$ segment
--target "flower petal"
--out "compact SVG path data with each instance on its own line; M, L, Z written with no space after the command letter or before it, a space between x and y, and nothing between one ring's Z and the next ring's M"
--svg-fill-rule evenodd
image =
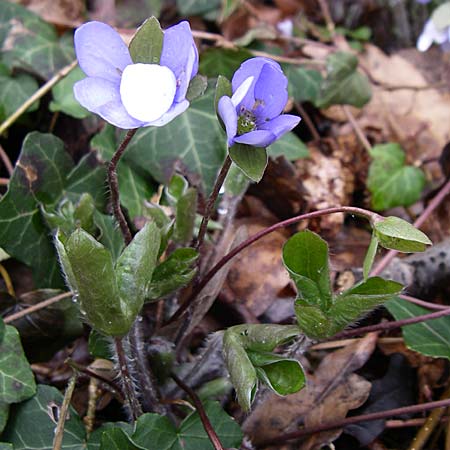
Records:
M171 70L167 67L154 64L145 64L139 63L127 66L123 72L120 87L120 93L123 105L131 116L143 122L151 122L158 119L169 110L173 103L177 87L175 76Z
M198 68L198 53L195 45L191 47L186 67L184 73L184 75L180 77L177 83L178 85L177 91L175 97L175 101L181 101L185 99L186 95L189 85L190 81L197 72Z
M232 79L232 91L235 92L245 81L249 77L253 76L254 80L249 89L244 99L240 102L248 111L252 110L254 103L254 87L258 79L262 69L265 64L269 64L281 69L278 63L268 58L262 57L255 57L245 61L235 73Z
M130 116L124 107L121 100L118 83L111 82L105 79L89 77L77 82L74 86L74 95L77 101L84 107L90 111L101 116L106 121L117 127L125 129L130 129L140 127L144 125L142 122Z
M262 68L260 75L254 87L254 94L256 107L254 107L254 111L258 124L264 121L272 119L278 116L283 111L288 99L288 93L287 89L288 81L286 77L280 68L266 63Z
M275 134L268 130L255 130L257 131L252 131L239 136L234 139L234 142L251 145L258 147L266 147L273 143L276 139Z
M192 77L197 73L198 67L198 52L195 45L189 23L186 20L165 30L162 51L160 59L160 64L171 69L175 76L179 86L187 84Z
M301 118L297 116L286 114L278 116L277 117L265 123L259 127L259 129L268 130L272 132L276 137L276 139L280 138L281 136L295 128L298 124L300 122Z
M102 78L112 81L119 81L122 72L126 66L133 63L128 48L119 35L113 28L106 24L94 21L84 24L75 31L74 41L76 54L80 67L87 76Z
M230 97L224 96L219 99L218 105L218 111L219 115L223 122L225 126L228 140L228 145L231 146L237 133L237 125L238 117L234 106Z
M432 20L430 18L425 24L424 28L421 34L418 39L417 44L417 49L422 52L426 51L432 44L434 42L441 44L448 40L448 35L446 29L442 30L437 29Z
M165 125L171 121L176 117L186 111L190 104L188 100L184 100L180 103L176 103L164 114L158 119L152 122L146 123L145 126L152 126L161 127Z
M251 76L246 79L236 90L232 96L231 99L232 102L235 107L236 108L244 98L246 95L252 84L254 80L254 76Z

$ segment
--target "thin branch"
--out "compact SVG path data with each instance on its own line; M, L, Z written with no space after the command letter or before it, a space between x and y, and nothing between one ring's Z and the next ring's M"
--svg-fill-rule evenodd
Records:
M120 205L119 188L117 172L117 165L131 140L137 131L137 129L130 129L127 133L124 139L117 150L112 157L108 167L108 181L110 189L111 199L114 215L119 224L123 236L127 246L132 241L132 235Z
M59 412L59 417L55 433L53 444L53 450L61 450L64 433L64 428L66 419L76 382L77 376L75 373L71 378L67 387L64 397L62 405Z
M71 292L66 292L38 303L22 310L16 313L10 315L5 318L4 321L7 324L19 319L32 313L47 307L64 299L72 296L74 294Z
M320 141L321 138L311 118L304 108L300 102L294 102L295 107L298 111L299 112L301 117L305 122L312 136L314 141Z
M318 0L318 2L322 11L326 24L328 30L332 38L334 39L335 35L335 25L331 16L331 15L328 4L326 0Z
M50 91L52 87L65 77L77 66L78 62L75 60L63 68L59 71L48 81L30 97L10 116L0 125L0 135L5 132L30 106Z
M398 296L405 300L423 307L428 309L437 310L445 310L449 308L449 306L447 305L442 305L429 302L418 299L407 295L402 294Z
M174 374L172 372L171 376L178 386L186 392L191 399L195 406L199 415L204 428L215 450L225 450L220 441L204 409L202 402L193 389L192 389Z
M3 186L7 186L9 183L10 179L8 178L0 178L0 185Z
M219 173L212 191L207 201L202 221L200 227L197 240L196 247L199 251L201 250L206 232L208 223L212 214L216 200L230 168L232 163L231 157L227 154L223 164Z
M420 228L426 220L430 217L433 212L443 201L448 194L450 194L450 180L448 180L441 189L436 196L432 199L428 205L413 224L416 228ZM378 263L375 267L371 272L372 276L378 275L389 265L392 260L398 253L398 252L394 250L390 250Z
M409 318L403 319L398 321L384 322L373 325L368 326L355 329L345 330L333 336L333 339L344 339L375 331L386 331L402 327L408 325L424 322L431 320L436 319L450 315L450 306L444 310L442 310L431 313Z
M263 237L279 229L287 227L302 221L330 214L339 213L348 213L365 217L370 221L380 217L377 213L360 208L347 206L342 206L307 213L279 222L258 232L240 244L219 260L216 264L202 279L194 288L191 294L182 304L166 324L166 325L178 319L188 308L203 289L222 267L226 265L229 261L246 248Z
M372 147L370 143L359 125L353 115L348 105L343 105L342 108L348 120L352 126L359 140L366 150L369 154L372 148Z
M450 406L450 399L442 400L407 406L399 408L346 418L342 420L319 425L284 434L280 436L263 441L258 446L258 448L263 448L272 445L279 445L285 442L297 439L313 434L325 431L342 428L348 425L369 421L384 419L389 417L422 412L438 408Z
M330 341L320 342L322 343L315 344L308 348L308 351L313 350L313 351L322 350L327 350L345 347L354 343L360 340L360 338L355 339L353 338L351 339L346 339ZM397 344L403 342L403 338L399 337L387 337L385 338L381 338L377 339L377 343L382 344Z
M0 144L0 158L2 161L7 171L10 176L13 174L13 166L9 157L6 152Z
M12 296L13 297L15 297L15 292L13 284L8 272L4 266L0 263L0 274L4 281L8 294Z

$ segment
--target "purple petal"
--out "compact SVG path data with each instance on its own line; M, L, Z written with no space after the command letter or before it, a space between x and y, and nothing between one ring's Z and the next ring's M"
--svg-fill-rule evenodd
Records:
M146 126L152 126L161 127L165 125L171 121L176 117L186 111L190 104L188 100L184 100L179 103L175 103L169 110L158 119L152 122L144 124Z
M257 131L252 131L239 136L234 139L234 142L239 143L251 145L258 147L266 147L273 143L276 139L276 136L271 131L265 130L255 130Z
M229 147L233 145L234 139L237 133L237 124L238 118L235 107L232 102L230 97L224 96L219 99L218 105L218 112L220 117L225 125L228 142Z
M300 117L288 114L284 114L277 117L265 123L259 127L259 129L271 131L275 135L277 139L297 126L301 119Z
M254 81L250 87L245 97L241 103L247 110L252 110L254 103L254 88L264 64L269 64L281 70L280 66L273 60L263 57L255 57L245 61L235 73L232 79L232 91L235 92L246 79L252 76L254 77Z
M121 73L127 65L132 63L128 48L119 35L113 28L106 24L96 21L87 23L76 29L74 39L76 55L80 66L84 73L88 76L101 78L112 81L117 81L121 78Z
M262 68L260 75L254 87L254 94L256 105L257 105L254 110L258 125L263 121L270 120L282 113L288 99L288 93L287 88L288 80L280 68L266 63Z
M171 69L175 76L179 85L179 94L177 93L176 101L184 97L189 82L197 72L198 68L198 52L195 45L189 23L184 21L165 30L162 51L160 61L160 65L166 66Z
M105 79L89 77L74 84L74 95L77 101L84 107L90 111L101 116L106 121L117 127L125 129L130 129L140 127L145 124L137 120L130 116L122 104L119 89L119 84Z

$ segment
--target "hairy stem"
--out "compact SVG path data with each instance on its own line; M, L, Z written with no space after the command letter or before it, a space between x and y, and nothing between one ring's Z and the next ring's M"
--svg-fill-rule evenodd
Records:
M208 223L212 214L215 202L218 196L220 190L225 180L227 174L231 166L232 161L228 154L227 155L217 178L213 189L207 201L202 221L200 227L197 240L196 247L199 251L201 250L206 232Z

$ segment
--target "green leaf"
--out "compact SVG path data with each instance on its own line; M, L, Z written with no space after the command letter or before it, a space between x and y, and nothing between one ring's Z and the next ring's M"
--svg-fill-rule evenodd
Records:
M426 182L424 172L417 167L405 165L406 156L399 144L393 143L374 146L370 152L373 160L369 168L369 172L367 181L367 185L372 195L371 201L373 209L378 210L383 210L398 206L409 206L419 200Z
M0 120L2 121L14 113L39 87L35 79L26 74L19 74L19 75L12 77L8 75L0 75ZM39 100L34 103L28 108L27 112L35 111L39 105Z
M120 230L114 217L107 215L102 214L96 210L94 213L94 221L95 225L99 228L100 232L99 237L98 235L97 240L107 248L111 253L114 261L116 261L122 252L125 244L124 243L123 236Z
M319 306L322 310L326 310L331 306L332 300L332 295L330 281L328 255L328 244L316 234L307 230L296 234L289 239L285 244L283 248L283 262L296 286L298 290L298 298L312 306Z
M116 275L122 307L122 309L127 317L132 321L137 317L143 305L145 296L157 263L158 253L160 248L161 238L159 230L156 224L152 223L147 223L134 237L130 244L126 247L116 264Z
M0 450L14 450L13 446L11 445L13 444L5 443L0 442Z
M134 428L131 424L124 422L108 422L104 423L90 434L87 444L87 450L100 450L101 440L104 433L107 432L113 428L119 428L123 430L128 436L132 435Z
M323 83L319 97L316 104L319 108L326 108L335 104L346 104L355 106L360 108L366 104L371 98L371 89L370 84L366 76L358 72L357 68L358 64L357 57L349 53L341 52L337 52L327 57L327 75Z
M20 339L19 334L15 328L11 326L6 326L5 334L2 342L0 345L0 402L9 404L20 402L34 395L36 388L34 377L29 364L24 354Z
M373 233L371 239L363 264L363 277L366 281L372 268L378 247L379 242L377 237L375 233Z
M59 39L55 27L45 22L36 15L20 5L3 1L0 11L0 47L3 53L2 58L4 63L11 69L21 69L35 74L45 79L52 77L57 71L70 63L74 58L72 36L70 45L66 45L65 38Z
M193 188L189 188L178 201L176 207L176 216L174 228L173 239L176 242L182 245L187 245L192 239L194 230L197 207L197 191Z
M229 150L229 156L239 169L251 180L258 183L262 178L268 161L267 152L266 148L256 147L244 144L234 144Z
M40 205L51 206L58 204L63 196L77 202L82 192L90 192L99 207L104 204L105 196L104 182L106 174L104 167L98 165L94 154L89 154L74 168L70 156L65 152L63 142L53 135L33 132L26 136L6 194L0 199L0 246L12 256L32 268L36 287L62 287L63 285L51 237L46 225L41 216Z
M279 156L283 156L290 161L294 161L303 158L307 158L309 155L309 151L307 147L294 133L291 132L286 134L272 144L267 148L268 154L271 158L276 158Z
M252 57L252 55L248 50L242 49L233 49L211 48L201 53L199 71L210 78L222 76L229 80L233 77L234 73L244 61Z
M95 358L99 358L109 360L113 360L113 355L111 351L111 347L112 341L108 336L104 336L95 330L93 328L90 332L88 342L88 349L91 356Z
M198 74L190 81L187 93L186 94L186 99L190 102L203 95L207 89L208 83L207 77Z
M232 163L225 180L224 184L226 193L230 194L232 196L237 196L243 194L247 189L249 185L249 180L239 168L233 163Z
M120 299L111 254L105 247L84 231L79 229L72 234L65 245L67 256L74 278L76 291L78 295L81 310L90 324L101 333L112 336L120 336L126 334L134 321L133 310L128 303Z
M180 248L172 252L168 258L156 267L153 273L152 279L147 292L148 299L156 300L188 284L192 279L196 273L196 269L193 265L198 257L198 252L191 248Z
M422 232L406 221L397 217L391 216L373 224L374 232L379 241L380 245L386 248L404 252L421 252L425 250L427 245L432 245L431 240Z
M187 111L163 127L155 127L141 128L130 143L128 147L125 159L149 172L159 183L166 183L176 167L184 167L183 172L198 176L202 188L207 194L211 190L220 167L225 157L226 147L221 128L214 112L213 97L214 93L211 88L206 94L193 102Z
M247 351L248 355L252 363L255 367L258 378L268 386L272 390L279 395L287 395L295 393L302 389L305 385L306 380L304 372L300 364L297 360L270 353L264 353Z
M288 79L288 91L290 96L294 98L295 101L300 102L304 102L308 101L314 103L318 100L323 79L322 75L319 71L289 64L283 67L284 72Z
M294 307L298 325L300 329L304 334L313 339L322 339L334 334L331 328L332 322L330 318L317 306L308 306L303 300L297 300L294 305Z
M45 385L38 385L36 395L30 399L15 406L11 410L11 414L5 431L2 436L3 439L13 444L15 450L28 450L32 449L47 450L52 450L56 426L59 413L63 400L63 396L56 388ZM64 435L61 450L85 450L85 431L83 423L74 409L71 406L64 427Z
M415 351L431 357L441 357L450 359L450 316L440 318L402 327L403 338L407 347ZM396 298L386 303L385 305L389 312L393 315L396 320L401 320L415 317L429 313L429 310L420 307L400 298Z
M56 84L52 89L53 100L50 102L49 107L50 111L54 112L59 111L78 119L82 119L89 116L90 112L83 108L75 98L73 92L73 87L76 82L86 78L86 76L82 70L78 67L76 67L63 79Z
M0 344L2 343L5 333L6 329L5 324L2 318L0 316Z
M171 179L165 190L166 196L168 201L171 206L175 206L177 202L187 190L189 186L189 184L185 177L179 174L174 174Z
M162 52L163 40L164 34L156 17L150 17L140 26L130 42L129 47L131 57L134 63L159 64L161 52Z
M3 431L6 425L9 415L10 406L6 403L0 402L0 436Z
M103 432L101 439L100 450L135 450L146 449L146 447L139 447L133 444L130 439L127 433L118 427L110 428Z
M176 0L178 12L182 16L198 15L207 13L211 11L219 8L221 4L221 0Z

